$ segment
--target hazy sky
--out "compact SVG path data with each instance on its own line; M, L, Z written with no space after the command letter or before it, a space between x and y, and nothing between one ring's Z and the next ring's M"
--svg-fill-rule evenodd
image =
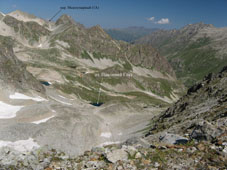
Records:
M59 9L61 7L74 6L72 7L95 6L99 6L99 9L87 10L63 10L55 19L64 13L72 16L77 21L87 26L100 25L105 28L115 28L133 26L140 26L156 28L178 28L190 23L203 22L209 24L213 24L218 27L227 26L227 0L0 0L0 12L8 13L17 9L27 12L46 19L50 19Z

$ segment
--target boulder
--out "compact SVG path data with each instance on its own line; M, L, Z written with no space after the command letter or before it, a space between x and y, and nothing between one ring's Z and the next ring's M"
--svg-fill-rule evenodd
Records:
M179 135L175 134L163 133L165 134L160 135L160 136L159 138L160 142L167 144L184 144L188 142L188 139Z
M115 163L120 160L123 161L128 159L128 153L121 149L116 149L118 150L113 150L113 151L107 154L107 160L113 163Z

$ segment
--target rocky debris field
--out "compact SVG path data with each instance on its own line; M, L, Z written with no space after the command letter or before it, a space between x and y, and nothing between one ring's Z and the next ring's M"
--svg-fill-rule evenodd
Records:
M21 153L6 147L0 150L0 169L3 170L44 170L113 170L160 170L164 169L173 170L191 169L222 170L226 169L227 165L227 143L216 143L211 145L207 142L194 142L192 141L184 145L171 145L153 144L145 146L140 144L128 145L124 145L120 144L94 148L90 151L86 151L84 154L77 157L70 157L63 153L46 147L41 148L28 153Z

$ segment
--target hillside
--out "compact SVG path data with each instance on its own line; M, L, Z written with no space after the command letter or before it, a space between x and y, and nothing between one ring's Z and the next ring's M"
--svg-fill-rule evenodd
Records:
M137 41L137 43L142 44L150 44L159 50L161 55L165 56L168 60L175 71L178 78L182 80L187 87L189 87L196 82L200 80L209 73L214 72L218 72L227 62L226 40L227 40L227 28L216 28L212 25L201 23L196 24L190 24L178 30L163 30L157 31L149 35L144 37Z
M181 135L188 134L193 134L193 130L199 130L195 134L190 137L200 140L205 140L214 141L227 131L226 127L227 105L227 67L225 67L217 74L210 74L205 77L202 81L192 86L188 91L186 95L160 115L152 119L150 135L159 132L167 131L171 133L176 133ZM198 133L200 129L204 133Z

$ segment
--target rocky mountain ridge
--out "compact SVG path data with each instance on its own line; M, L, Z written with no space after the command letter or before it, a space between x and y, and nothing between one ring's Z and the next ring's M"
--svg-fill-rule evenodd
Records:
M82 25L74 21L71 17L64 15L57 20L56 23L48 22L35 17L20 11L16 11L3 17L1 21L2 29L0 34L10 36L15 40L14 49L16 56L28 65L28 69L34 76L38 75L37 70L39 70L41 81L46 81L55 84L57 88L66 92L71 93L74 91L83 99L92 103L97 95L97 90L100 85L109 93L120 93L115 87L110 87L110 81L124 89L128 87L129 81L131 87L127 90L120 91L127 96L131 91L136 92L150 98L145 91L149 91L152 98L156 96L163 98L164 101L168 103L177 98L184 90L183 86L176 80L174 71L164 57L163 57L154 49L150 46L144 45L133 45L123 42L114 40L99 26L95 26L90 28L86 28ZM108 71L109 75L127 73L132 74L132 78L123 79L120 77L113 77L100 79L94 76ZM85 97L82 90L75 81L76 79L83 86L90 86L92 99ZM59 79L53 83L54 79L42 76L41 69L48 70L52 74L58 75ZM84 84L85 82L81 80L81 76L85 77L90 83ZM70 72L75 72L75 74L69 76ZM148 83L152 88L148 89ZM104 83L100 84L101 80ZM70 88L74 90L67 90ZM182 88L176 88L180 86Z
M166 130L171 133L184 134L192 134L191 138L201 138L201 140L206 140L213 141L220 136L226 132L226 123L227 109L226 105L227 93L226 89L227 73L227 67L225 67L217 74L210 74L205 77L204 80L196 84L189 89L186 95L177 102L163 113L152 120L150 134L160 132ZM196 136L195 134L200 132L196 132L193 136L193 130L200 131L201 136ZM224 140L227 140L225 134L224 136Z

